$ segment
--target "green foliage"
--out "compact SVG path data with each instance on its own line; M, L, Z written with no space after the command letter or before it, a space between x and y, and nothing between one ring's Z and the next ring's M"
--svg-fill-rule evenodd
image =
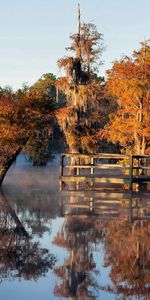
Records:
M39 107L40 111L44 113L45 113L51 108L53 109L56 105L56 89L55 85L56 77L51 73L46 73L48 74L43 74L41 78L35 83L30 87L28 93L31 105L34 107Z

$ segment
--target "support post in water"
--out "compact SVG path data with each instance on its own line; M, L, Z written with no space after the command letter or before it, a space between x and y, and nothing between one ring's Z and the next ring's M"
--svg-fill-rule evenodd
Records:
M90 212L92 212L93 211L93 207L94 201L93 197L90 197Z
M91 166L94 164L94 157L91 157ZM94 168L91 167L91 174L92 176L94 173ZM95 186L94 185L94 182L91 182L91 187Z
M76 170L76 175L79 176L80 174L80 170L79 166ZM79 190L79 186L80 182L78 181L77 180L76 186L76 190ZM77 162L80 167L80 158L78 158L78 162Z
M133 186L133 155L130 155L130 190L132 190Z

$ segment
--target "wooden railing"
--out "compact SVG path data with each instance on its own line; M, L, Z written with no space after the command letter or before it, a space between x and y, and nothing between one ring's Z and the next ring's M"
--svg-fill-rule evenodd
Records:
M96 184L100 184L109 186L114 184L121 185L128 185L128 189L132 190L136 184L141 186L150 182L150 156L146 155L132 155L110 154L106 154L102 153L96 154L88 154L90 155L75 153L61 154L60 169L60 189L62 190L65 185L70 183L75 183L75 190L85 189L82 187L81 189L81 184L88 183L90 184L89 189L99 188L94 185Z

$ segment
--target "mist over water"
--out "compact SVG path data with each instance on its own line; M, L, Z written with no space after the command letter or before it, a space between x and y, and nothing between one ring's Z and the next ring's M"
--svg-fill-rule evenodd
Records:
M59 191L59 172L60 154L53 154L45 166L33 166L33 162L27 158L25 154L21 153L5 178L0 196L0 296L2 300L30 299L43 300L54 299L117 299L148 299L150 291L149 282L150 271L149 238L150 231L149 218L149 195L132 196L128 195L124 197L120 194L116 195L110 192L108 196L101 193L95 195L95 206L93 212L89 206L88 193L84 195L74 193L66 194Z

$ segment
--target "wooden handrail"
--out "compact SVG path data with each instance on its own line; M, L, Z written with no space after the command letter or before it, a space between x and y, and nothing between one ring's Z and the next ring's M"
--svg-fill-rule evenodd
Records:
M88 154L72 153L65 153L61 154L64 155L66 157L74 157L89 158L111 158L109 159L114 158L118 159L121 158L119 159L129 158L130 156L131 155L115 154L104 153Z

